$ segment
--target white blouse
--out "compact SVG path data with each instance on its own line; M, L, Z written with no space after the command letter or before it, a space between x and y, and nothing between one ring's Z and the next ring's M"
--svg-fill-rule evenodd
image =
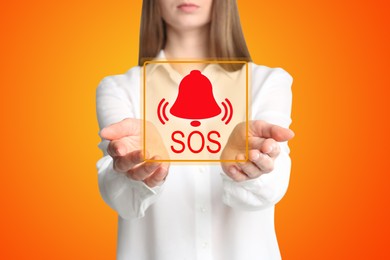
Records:
M150 188L140 181L135 181L113 170L113 161L106 151L108 141L104 140L98 145L105 155L97 162L99 187L103 200L118 213L118 233L117 260L212 260L248 260L263 259L268 260L281 259L274 227L274 206L283 196L287 190L291 166L288 143L280 142L281 152L275 161L274 170L255 179L242 182L235 182L223 173L220 165L171 165L169 175L162 186ZM251 84L252 97L251 108L251 119L259 119L288 128L291 123L291 112L292 94L291 90L292 78L284 69L256 65L252 63ZM141 92L140 94L141 67L136 66L124 74L104 77L97 89L97 114L100 129L126 118L141 118L140 112ZM162 50L158 57L164 57Z

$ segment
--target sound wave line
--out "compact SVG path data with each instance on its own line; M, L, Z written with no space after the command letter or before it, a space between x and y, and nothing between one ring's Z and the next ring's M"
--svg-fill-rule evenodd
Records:
M233 114L233 109L232 105L228 99L226 97L225 100L228 104L230 109L230 114L228 119L225 123L226 125L231 121Z
M165 102L165 98L163 98L158 105L157 112L158 118L163 125L165 124L165 123L162 118L161 115L161 107L164 102Z
M224 121L226 118L228 114L228 109L225 103L223 101L222 104L224 108L225 113L224 114L223 118L220 120Z
M166 121L169 121L169 119L166 114L166 109L169 103L170 102L166 102L164 106L163 107L162 112L163 116Z

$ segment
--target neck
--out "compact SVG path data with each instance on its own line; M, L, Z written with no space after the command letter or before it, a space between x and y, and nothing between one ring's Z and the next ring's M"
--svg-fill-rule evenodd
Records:
M204 27L185 31L178 31L171 27L167 27L167 41L164 50L167 59L203 59L209 57L209 24Z

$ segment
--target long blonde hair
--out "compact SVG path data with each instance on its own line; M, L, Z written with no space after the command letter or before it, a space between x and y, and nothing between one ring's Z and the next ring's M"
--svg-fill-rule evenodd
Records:
M231 59L235 60L252 61L242 32L236 0L213 0L213 4L211 16L210 29L210 50L211 58L217 60L227 60ZM166 39L166 25L162 18L159 6L157 0L143 0L140 34L139 51L139 59L138 63L141 67L144 62L152 59L157 56L160 50L165 47ZM243 64L221 64L227 71L234 71L241 68Z

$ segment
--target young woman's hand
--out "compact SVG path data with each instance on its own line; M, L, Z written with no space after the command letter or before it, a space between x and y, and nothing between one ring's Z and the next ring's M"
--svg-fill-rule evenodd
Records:
M169 164L158 162L144 162L144 155L142 151L141 127L142 121L138 119L127 118L117 123L111 125L101 130L100 134L102 138L110 140L107 150L108 154L113 158L113 166L116 171L124 173L130 178L137 181L142 181L151 188L161 184L165 179L168 173L169 168ZM148 126L148 131L154 131L153 136L155 143L161 143L159 151L161 154L150 157L146 154L145 158L153 160L157 160L160 158L167 158L167 153L162 140L154 126Z
M257 120L248 122L248 136L249 158L244 162L240 162L236 163L232 162L223 162L222 167L225 173L234 180L238 182L256 178L265 173L271 172L274 168L274 161L281 151L278 142L289 141L294 135L294 131L275 125L273 125L261 120ZM245 123L240 123L235 128L230 136L228 141L221 155L221 160L245 160L246 144L246 127Z

